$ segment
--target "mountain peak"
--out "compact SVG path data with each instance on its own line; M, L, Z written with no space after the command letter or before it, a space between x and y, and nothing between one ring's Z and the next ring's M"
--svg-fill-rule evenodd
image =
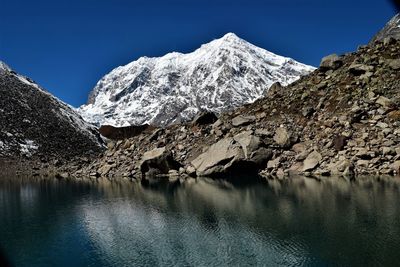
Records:
M238 37L235 33L231 32L230 32L226 34L221 38L220 39L225 41L238 40L242 40L242 39Z
M199 49L187 54L173 52L159 58L141 58L124 66L115 69L101 79L90 94L88 104L83 106L79 109L83 117L90 122L100 125L106 124L116 126L151 124L163 126L192 119L200 110L220 113L254 101L263 96L272 84L276 82L286 85L311 72L315 68L300 63L286 57L279 56L241 39L233 33L227 33L222 37L203 45Z

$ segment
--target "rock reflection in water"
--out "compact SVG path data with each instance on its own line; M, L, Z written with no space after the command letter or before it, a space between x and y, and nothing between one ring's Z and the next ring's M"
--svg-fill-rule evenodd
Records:
M39 266L48 261L60 266L81 265L105 265L118 266L129 263L142 266L168 265L282 265L391 265L397 263L396 253L400 247L400 212L398 203L400 199L400 181L395 178L365 178L354 181L333 178L322 180L297 178L283 181L266 181L262 183L238 186L225 182L205 179L189 180L181 185L163 184L148 186L125 180L113 181L103 180L91 181L25 180L17 181L1 180L0 185L0 225L1 243L9 257L21 266Z

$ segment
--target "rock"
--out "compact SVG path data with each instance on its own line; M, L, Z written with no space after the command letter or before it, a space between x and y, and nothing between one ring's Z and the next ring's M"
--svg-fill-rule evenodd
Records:
M369 165L370 161L368 160L358 160L356 164L357 164L358 167L362 167L367 168Z
M192 124L195 125L207 125L215 123L218 119L218 117L214 114L216 113L210 112L201 112L193 119Z
M364 148L359 148L359 149L355 156L361 159L368 160L366 159L370 159L372 158L370 153L368 149Z
M283 147L289 147L292 143L291 136L288 132L286 128L282 127L278 127L280 128L277 128L274 136L273 139L277 144Z
M260 147L259 149L251 153L250 157L249 158L250 161L255 163L259 168L263 168L268 161L269 160L272 158L273 154L272 150L264 147Z
M395 149L391 147L382 147L382 154L385 155L395 155L396 153Z
M69 178L69 174L66 172L62 172L64 173L56 173L55 178L60 179L65 179Z
M342 135L338 135L333 138L333 145L336 151L341 151L345 147L347 143L348 137Z
M376 100L376 103L385 108L386 109L390 109L392 110L396 108L396 106L393 101L385 97L381 96Z
M256 120L256 117L254 116L245 116L239 115L232 119L232 125L235 127L244 126L248 125Z
M267 92L263 94L268 97L269 97L273 96L277 94L280 94L284 89L284 88L279 82L275 82L275 83L271 85L271 87L266 91Z
M395 60L391 60L389 63L389 67L394 70L400 70L400 59L393 59Z
M209 147L207 151L202 154L192 161L191 164L196 170L197 176L208 176L222 174L226 172L230 168L234 162L244 158L244 154L240 146L236 145L233 138L226 138L221 140Z
M378 127L383 128L381 129L386 129L390 126L386 123L382 122L379 122L375 125Z
M369 66L369 65L353 63L349 68L349 72L352 74L356 76L359 76L366 73L367 72L373 71L373 66Z
M100 134L105 137L109 139L116 140L121 140L139 135L140 134L145 131L149 131L153 129L154 129L154 127L147 124L143 125L137 126L117 127L116 127L108 125L102 125L99 129Z
M272 157L272 150L260 146L262 145L258 137L254 136L251 131L245 131L236 135L232 139L231 137L225 138L212 145L203 153L191 162L191 164L196 171L197 176L220 176L231 173L235 174L244 173L242 174L256 173L265 166L266 162Z
M152 173L164 174L168 174L170 170L178 170L182 166L178 162L174 160L170 151L167 151L165 147L161 147L144 153L140 167L142 174L146 174L153 170Z
M396 161L392 164L391 164L390 168L395 172L398 174L400 173L400 161Z
M303 116L307 118L311 117L314 114L315 110L313 107L305 107L304 109L303 107L302 114Z
M311 171L312 170L319 165L319 164L322 159L322 158L321 154L316 151L312 151L314 152L310 153L304 161L303 164L303 172L307 171Z
M260 147L261 143L259 138L253 135L251 131L244 131L234 136L233 139L240 144L243 150L245 158L248 159L251 153L258 149Z
M331 70L335 70L342 66L343 65L343 61L335 54L334 54L327 56L322 59L320 65L320 69L324 71Z
M298 144L294 144L292 148L293 151L298 154L304 152L306 149L306 145L303 143L296 143Z
M273 160L268 161L267 166L268 169L274 169L279 167L280 162L281 158L279 157L278 157Z
M104 165L98 169L98 173L102 176L106 176L109 172L114 166L115 165L104 164L106 165Z

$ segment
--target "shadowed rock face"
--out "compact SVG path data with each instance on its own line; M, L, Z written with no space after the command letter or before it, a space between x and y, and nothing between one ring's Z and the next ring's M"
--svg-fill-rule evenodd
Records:
M94 154L102 150L103 143L96 129L91 125L85 122L73 109L42 89L30 79L17 74L0 61L0 158L30 158L35 156L46 157L56 157L67 158L79 155L84 156Z
M386 38L391 37L395 39L400 39L400 12L399 14L395 15L375 37L373 38L371 42L373 42L385 39Z
M116 127L108 125L104 125L99 128L99 131L101 135L109 139L116 140L120 140L133 137L138 135L144 132L145 131L150 131L155 129L155 127L145 124L146 125L134 126L120 127Z

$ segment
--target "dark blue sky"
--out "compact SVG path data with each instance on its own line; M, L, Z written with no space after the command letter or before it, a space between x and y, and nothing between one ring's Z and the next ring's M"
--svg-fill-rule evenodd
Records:
M115 67L125 64L142 56L160 56L170 51L189 52L197 48L202 44L222 36L228 32L232 32L252 43L278 54L292 57L297 60L315 66L319 64L321 57L331 53L342 53L355 50L359 44L364 44L396 13L389 1L380 0L209 0L59 0L0 0L0 60L4 61L18 72L30 77L56 96L70 104L78 106L86 101L88 93L102 76Z

